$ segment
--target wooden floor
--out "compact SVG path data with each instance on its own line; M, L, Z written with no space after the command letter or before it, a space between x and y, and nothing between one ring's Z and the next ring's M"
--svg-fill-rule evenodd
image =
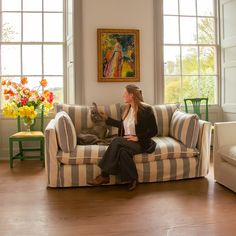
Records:
M132 235L143 236L151 235L156 236L188 235L192 236L199 235L220 235L225 236L236 235L236 194L213 181L212 169L208 177L191 180L146 184L139 184L136 190L128 193L126 186L112 186L57 189L46 189L45 170L39 161L15 161L12 171L7 161L0 161L0 232L0 236L11 235L17 236L38 235L61 235L65 236L76 235L97 236L118 235L128 236Z

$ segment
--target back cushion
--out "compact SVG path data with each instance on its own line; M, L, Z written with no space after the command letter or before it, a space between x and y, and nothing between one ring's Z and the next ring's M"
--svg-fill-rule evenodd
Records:
M170 129L169 129L172 116L174 112L178 107L178 105L176 104L167 104L163 105L154 105L152 106L156 120L158 128L158 135L156 136L169 136L170 134Z
M64 111L60 111L62 112L57 113L55 117L55 119L56 127L55 125L57 137L59 147L63 150L63 152L69 153L75 149L77 140L75 128L70 118L66 112Z
M199 119L197 115L195 114L188 114L178 110L176 111L175 111L172 117L170 127L170 136L171 136L181 142L189 148L195 148L197 143L199 132L199 127L200 127L199 123Z
M82 129L92 128L93 124L91 117L90 110L90 106L76 105L61 104L57 104L55 108L56 112L62 111L66 111L70 117L75 127L75 128L77 135L79 134ZM118 103L119 104L103 105L98 105L98 110L101 111L105 111L111 118L119 120L121 119L120 110L120 104ZM114 135L118 133L118 129L114 127L109 127L109 134L107 135Z

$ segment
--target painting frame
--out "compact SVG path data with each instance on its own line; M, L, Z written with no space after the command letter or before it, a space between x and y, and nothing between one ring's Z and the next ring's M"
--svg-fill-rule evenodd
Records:
M100 82L140 82L140 52L139 29L113 29L97 28L97 68L98 72L97 81Z

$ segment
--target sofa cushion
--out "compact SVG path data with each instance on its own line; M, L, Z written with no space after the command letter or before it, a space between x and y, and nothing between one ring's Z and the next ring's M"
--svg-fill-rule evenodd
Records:
M154 105L152 106L156 120L158 128L158 132L157 136L168 136L170 135L169 130L170 132L169 126L170 128L170 124L174 111L178 108L178 104L166 104L164 105Z
M78 135L82 129L92 128L93 124L91 117L90 110L91 106L75 105L61 104L57 104L59 105L56 105L55 109L57 112L62 111L66 111L69 115L75 127L76 133ZM119 120L121 119L120 110L120 104L118 103L119 104L103 105L98 105L98 109L101 111L105 111L111 118ZM118 129L115 127L107 127L109 128L109 132L108 136L114 135L118 133Z
M195 114L187 114L187 113L176 110L173 115L171 120L170 127L170 136L176 139L181 142L189 148L195 148L197 143L199 132L199 120L197 115Z
M220 154L222 159L227 162L235 166L236 166L236 145L226 145L222 147L217 151L218 153L219 154Z
M59 147L64 151L62 152L68 153L74 150L76 146L77 141L76 136L75 128L70 118L66 112L62 111L58 113L57 113L55 117L55 125L58 143Z
M134 161L137 163L142 163L156 161L162 159L186 158L191 157L198 156L199 152L197 149L188 148L180 142L170 137L154 137L153 140L157 143L156 147L155 152L149 154L145 153L139 154L134 156ZM108 146L104 145L78 145L74 151L70 153L66 153L60 150L57 155L58 161L64 164L97 164L102 157L106 150Z

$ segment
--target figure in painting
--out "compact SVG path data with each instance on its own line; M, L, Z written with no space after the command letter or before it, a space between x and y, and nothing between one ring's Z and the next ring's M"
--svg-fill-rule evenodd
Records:
M116 42L112 53L112 55L107 55L103 62L104 68L103 66L104 72L104 77L114 78L115 77L121 77L122 65L122 59L123 57L122 52L122 48L121 41L119 37L117 37L115 38Z

